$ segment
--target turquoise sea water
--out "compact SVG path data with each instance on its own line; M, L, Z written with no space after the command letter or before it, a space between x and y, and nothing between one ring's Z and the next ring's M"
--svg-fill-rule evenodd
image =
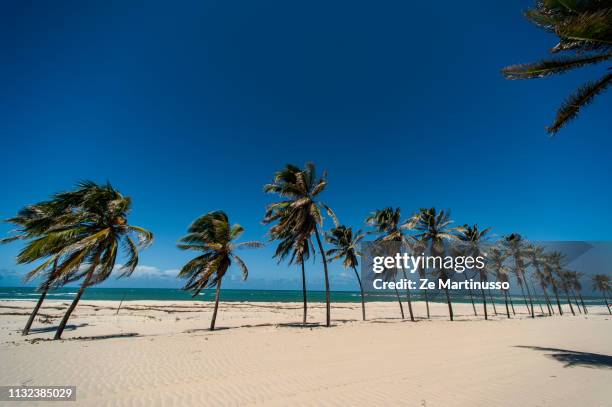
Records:
M86 290L83 299L88 300L147 300L174 301L211 300L214 296L214 290L207 290L194 298L189 293L179 289L149 288L99 288L93 287ZM222 291L221 299L225 301L276 302L302 302L302 294L301 290L251 290L227 289ZM37 299L39 295L35 288L27 287L0 287L0 300L30 300ZM72 300L78 289L77 287L64 287L48 293L48 300ZM331 298L332 302L360 302L359 292L341 291L331 291ZM396 301L395 293L366 293L366 301ZM307 298L311 302L325 302L325 291L310 291ZM445 302L445 296L441 293L429 292L429 300L435 302ZM452 296L453 302L470 302L469 296L455 292ZM585 297L585 303L600 303L602 299L591 297ZM412 300L422 300L421 293L412 293ZM522 297L513 296L514 303L520 305L523 301ZM495 303L503 303L503 297L495 296ZM405 295L401 295L402 300L405 301ZM474 300L479 301L478 296Z

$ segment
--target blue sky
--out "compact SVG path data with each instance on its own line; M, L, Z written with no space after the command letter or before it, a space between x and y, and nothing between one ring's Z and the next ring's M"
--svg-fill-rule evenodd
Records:
M329 188L321 197L336 210L342 222L360 228L371 209L400 205L405 215L425 205L451 209L456 222L491 226L497 235L518 231L533 240L606 240L612 223L609 217L612 129L609 116L612 93L602 95L554 139L543 132L559 104L576 86L605 72L602 66L543 80L506 82L499 72L503 66L543 58L556 39L529 24L520 13L532 2L376 2L196 1L170 5L166 2L57 2L3 4L0 16L0 44L3 56L0 66L0 177L3 188L0 217L7 218L26 204L42 200L82 179L109 180L134 201L130 222L151 229L157 238L154 245L141 254L141 276L124 282L110 281L106 285L179 287L172 274L191 256L174 248L193 218L219 208L247 229L243 238L265 240L266 227L261 224L265 205L273 200L261 188L283 164L311 161L329 172ZM256 288L298 288L298 270L276 265L271 244L266 249L242 252L251 269L250 282L232 281L227 287ZM13 265L19 245L0 246L0 285L16 284L26 268ZM353 277L332 266L332 289L353 288ZM319 288L322 274L319 265L308 265L311 288ZM4 236L12 227L2 223L0 233Z

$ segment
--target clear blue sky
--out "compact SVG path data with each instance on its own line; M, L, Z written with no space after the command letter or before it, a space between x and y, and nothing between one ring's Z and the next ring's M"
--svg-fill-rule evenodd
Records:
M360 228L371 209L400 205L405 215L425 205L452 209L454 220L492 227L497 236L517 231L534 240L606 240L612 225L610 218L612 155L611 91L601 97L553 140L543 132L561 101L580 83L604 73L603 66L544 80L506 82L498 71L505 65L543 58L556 39L528 23L520 13L532 2L422 2L388 1L374 2L200 1L171 3L151 1L58 2L4 2L0 16L0 140L1 218L8 218L24 205L44 199L82 179L111 182L135 201L130 222L153 230L156 244L142 253L143 276L120 284L140 286L178 286L178 282L168 276L192 255L175 249L175 243L196 216L220 208L246 228L245 239L265 239L266 228L261 223L265 205L272 200L261 188L284 163L312 161L329 172L329 188L321 197L334 208L343 223ZM250 283L231 282L230 287L259 288L298 288L298 270L276 265L270 247L242 253L251 269ZM26 269L13 264L19 245L0 246L0 284L14 284ZM353 288L352 275L345 276L338 265L332 266L332 289ZM308 265L312 288L320 287L321 267ZM1 224L0 233L5 236L11 225Z

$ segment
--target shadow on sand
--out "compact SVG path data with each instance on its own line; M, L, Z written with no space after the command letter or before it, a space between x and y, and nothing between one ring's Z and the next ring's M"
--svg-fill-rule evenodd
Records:
M43 333L54 332L56 331L58 327L56 326L48 326L50 327L38 328L31 328L30 330L30 334ZM72 331L78 328L79 328L90 325L87 323L83 323L79 324L72 324L66 325L65 330L66 331Z
M564 363L564 367L572 367L579 366L593 368L605 368L612 369L612 356L600 354L574 351L562 349L531 346L516 346L516 347L551 353L547 354L546 356L556 360L561 363Z

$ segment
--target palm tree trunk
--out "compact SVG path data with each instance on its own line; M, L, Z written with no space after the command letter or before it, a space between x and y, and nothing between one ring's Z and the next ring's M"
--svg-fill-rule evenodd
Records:
M605 300L606 307L608 310L610 314L611 316L612 314L612 309L611 309L609 304L608 301L607 296L605 292L603 292L604 296L604 300Z
M558 289L553 286L553 292L555 295L558 308L559 313L562 317L563 313L559 297L558 293Z
M579 304L578 299L575 292L571 293L573 294L574 301L577 309L578 309L580 314L582 314L582 311Z
M492 289L488 288L488 292L491 303L492 304L495 316L499 315L498 314L498 311L497 313L495 302L492 296L491 290Z
M541 311L542 316L543 315L545 314L542 306L541 301L539 301L538 304ZM535 294L535 289L534 291L534 296Z
M448 304L450 320L453 321L454 321L454 316L453 312L452 303L449 292L448 288L445 288L445 292L447 300L447 304Z
M352 267L354 271L359 284L361 297L362 307L362 318L364 322L366 320L365 301L364 292L361 279L360 280L359 274L355 266Z
M100 254L98 254L95 259L93 264L90 266L90 270L87 274L76 296L62 319L54 336L54 340L60 340L63 332L72 313L76 307L89 283L90 280L99 262Z
M408 286L406 288L407 303L408 303L410 318L413 323L415 321L411 302L410 290ZM406 281L406 283L408 283L408 279L405 270L402 265L401 270L402 270L403 276Z
M571 311L573 316L575 316L576 315L571 302L568 290L563 290L565 291L567 300Z
M47 286L46 285L42 292L37 303L32 312L23 330L22 331L22 335L25 336L29 334L30 329L37 314L47 294L49 287Z
M395 287L395 291L396 295L399 305L401 313L401 318L404 319L405 319L404 310L403 312L403 307L401 299L399 295L399 291L398 291L397 287Z
M510 315L508 303L508 295L506 290L504 290L505 304L506 309L507 313L507 318L510 319Z
M214 332L219 303L220 297L222 279L220 278L217 283L214 309L211 321L210 330Z
M302 280L303 302L303 325L306 325L307 321L307 295L306 282L305 269L303 257L300 262L301 264Z
M583 309L585 314L588 314L588 310L585 304L582 296L580 292L578 293Z
M529 306L529 302L528 304L527 298L525 294L525 291L522 283L520 284L519 284L521 289L523 298L527 309L529 314L531 312Z
M513 303L512 297L510 294L509 299L512 310L514 317L516 314L515 309ZM507 294L507 291L506 292Z
M477 312L473 295L472 289L468 287L468 291L473 309L474 315L474 316L478 316ZM467 274L467 270L464 274L464 278L466 282L468 281Z
M531 311L531 317L534 318L535 318L535 314L533 305L533 301L531 292L528 281L527 280L525 277L525 275L524 271L521 270L521 271L523 278L524 283L527 289Z
M548 295L547 291L545 287L542 287L545 299L546 302L549 315L551 317L554 312L554 311L551 304L550 299Z
M488 320L488 315L487 308L486 297L484 289L481 289L482 298L483 302L483 306L484 312L485 320Z
M427 290L425 290L424 293L425 300L427 313L427 319L430 319L430 313L428 297Z
M329 327L331 326L331 314L330 293L329 282L328 269L326 257L325 252L322 245L318 229L318 226L315 225L315 232L316 238L320 252L322 257L324 268L325 285L326 295L326 326Z

